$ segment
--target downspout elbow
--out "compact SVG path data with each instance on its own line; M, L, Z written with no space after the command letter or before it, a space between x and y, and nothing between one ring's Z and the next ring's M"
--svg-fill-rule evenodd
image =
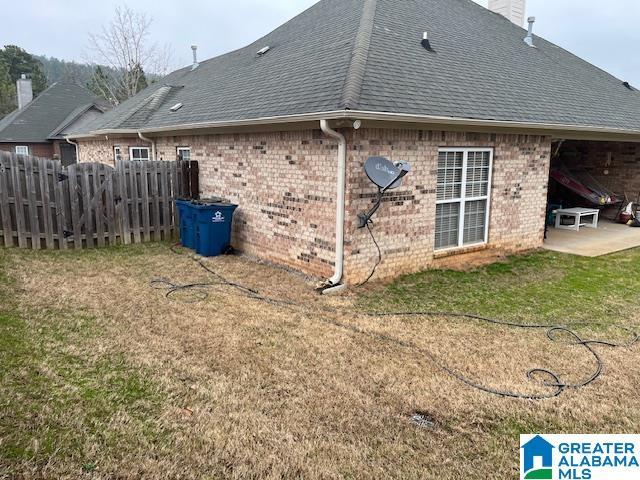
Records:
M326 287L331 288L339 286L343 278L344 272L344 231L345 209L346 168L346 139L344 135L330 128L327 120L320 120L321 131L326 135L338 141L337 166L336 219L335 259L334 275L325 282Z
M76 157L76 162L80 163L79 151L79 147L78 143L73 141L67 136L66 138L65 136L65 141L75 147Z
M150 138L145 137L139 130L138 133L138 137L142 140L151 144L152 149L152 153L151 160L155 161L156 159L156 145L155 141L150 139Z

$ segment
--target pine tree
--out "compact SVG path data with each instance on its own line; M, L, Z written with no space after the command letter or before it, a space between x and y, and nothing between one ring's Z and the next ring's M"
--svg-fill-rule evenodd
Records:
M12 83L15 83L24 74L32 80L32 84L34 96L38 95L47 88L47 81L42 63L33 56L20 47L13 45L6 45L4 50L0 50L0 57L3 58L7 66Z
M9 74L9 69L3 57L0 54L0 118L17 108L16 101L16 88Z
M92 77L87 84L87 88L96 95L115 105L118 101L112 87L112 82L101 66L97 66L94 70Z

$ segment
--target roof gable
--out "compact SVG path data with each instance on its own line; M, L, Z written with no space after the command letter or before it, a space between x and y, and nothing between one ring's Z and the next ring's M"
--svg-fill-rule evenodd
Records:
M103 109L102 102L87 90L75 84L67 83L55 83L45 90L21 110L16 110L0 121L0 142L21 143L44 143L75 120L79 116L93 106Z

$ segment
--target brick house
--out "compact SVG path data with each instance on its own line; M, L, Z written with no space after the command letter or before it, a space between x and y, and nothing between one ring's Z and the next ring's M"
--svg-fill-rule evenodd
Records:
M384 255L376 278L390 277L452 262L470 262L480 256L518 252L541 247L543 240L551 157L563 140L586 146L610 142L620 146L635 162L619 162L620 169L638 169L636 142L640 142L640 94L631 86L470 0L323 0L248 47L176 71L72 136L78 141L81 161L111 162L116 158L172 160L181 157L199 160L203 195L225 196L239 205L234 225L234 244L238 249L328 279L327 285L359 282L368 275L379 254L366 229L357 229L357 213L368 210L377 191L363 172L363 164L372 155L407 161L413 166L401 188L388 193L375 219L374 232Z
M104 102L84 88L72 83L54 83L33 100L31 80L24 78L17 80L18 102L18 109L0 120L0 150L27 155L60 159L65 166L76 162L76 147L65 140L65 136L73 129L77 129L100 116L108 107Z

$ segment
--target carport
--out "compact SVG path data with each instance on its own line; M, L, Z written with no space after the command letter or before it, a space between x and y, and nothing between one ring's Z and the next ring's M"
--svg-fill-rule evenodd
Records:
M581 140L556 140L553 144L549 184L545 249L591 257L603 255L640 246L640 228L633 228L625 223L630 219L624 215L627 205L632 204L634 214L640 204L640 143L607 141ZM592 209L599 211L598 229L581 228L577 231L555 228L556 215L560 211L577 207ZM570 226L573 220L562 217L560 224Z

